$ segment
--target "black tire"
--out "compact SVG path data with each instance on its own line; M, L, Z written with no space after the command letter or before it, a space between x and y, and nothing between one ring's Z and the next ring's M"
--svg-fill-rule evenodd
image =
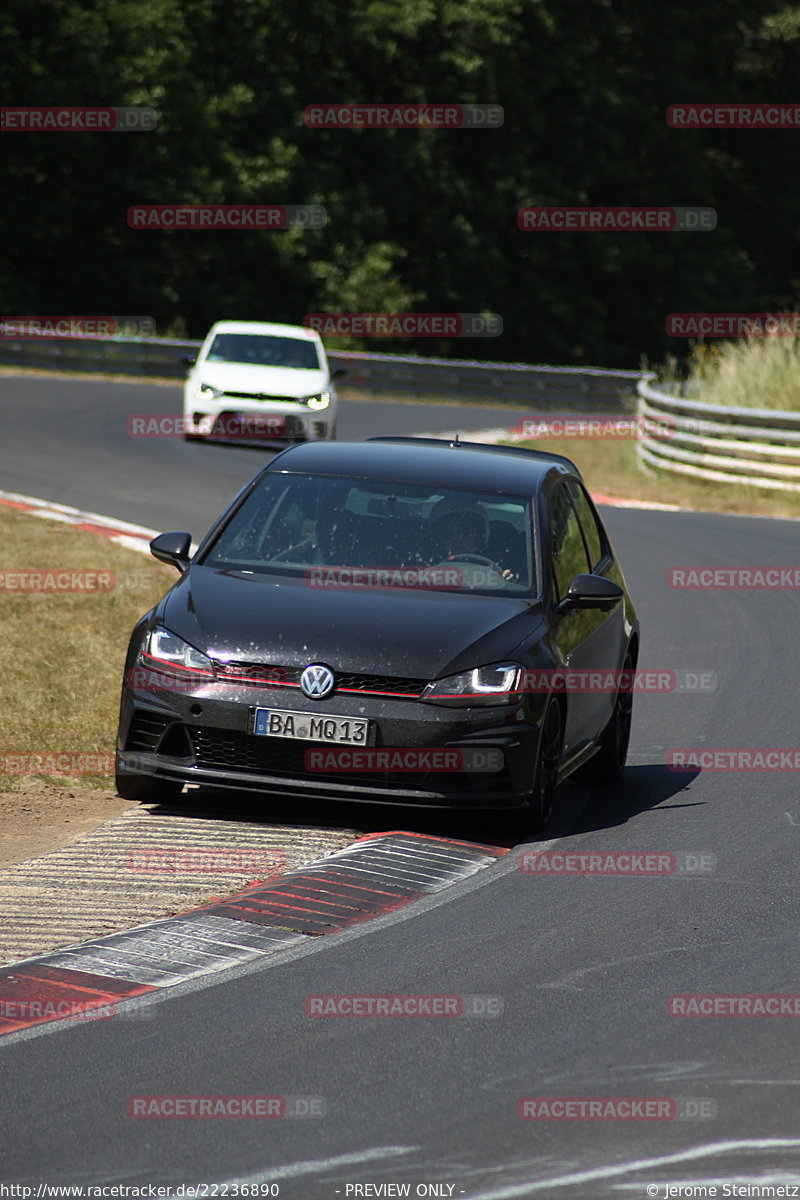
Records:
M184 786L180 783L144 775L133 775L117 771L115 778L118 795L123 799L138 803L169 803L177 801Z
M598 785L616 782L622 776L626 761L631 728L633 697L632 682L628 689L618 691L612 716L600 739L600 748L593 758L573 774L572 778L581 784ZM634 668L632 657L629 651L623 665L623 671L633 674Z
M184 432L183 437L184 441L201 441L205 440L205 436L201 434L195 434L187 432Z
M563 746L564 730L561 708L557 701L551 701L544 715L538 758L534 772L533 785L528 797L528 807L508 814L506 821L509 834L523 836L527 833L542 832L547 828L553 814L558 784L558 773Z

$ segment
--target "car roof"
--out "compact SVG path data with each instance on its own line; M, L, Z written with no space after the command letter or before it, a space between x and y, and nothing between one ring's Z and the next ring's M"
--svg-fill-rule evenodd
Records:
M518 448L427 438L379 438L357 443L337 442L306 443L287 449L278 455L266 470L370 478L441 485L465 490L502 492L508 494L529 494L538 489L549 473L580 476L580 472L570 460L558 455Z
M225 320L217 322L213 325L208 335L220 333L234 333L292 337L301 340L307 340L317 342L321 340L317 331L298 325L262 322Z

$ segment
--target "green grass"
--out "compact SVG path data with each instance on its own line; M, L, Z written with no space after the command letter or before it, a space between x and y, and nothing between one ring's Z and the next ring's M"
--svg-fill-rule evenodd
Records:
M113 754L120 689L128 638L132 627L177 577L173 570L102 537L0 506L0 537L3 547L0 595L0 790L13 790L24 778L9 772L7 755ZM114 590L90 593L36 593L8 590L8 571L62 571L70 569L114 572ZM55 782L69 783L78 778L87 787L108 787L111 776L108 770L102 774L55 776L41 772Z

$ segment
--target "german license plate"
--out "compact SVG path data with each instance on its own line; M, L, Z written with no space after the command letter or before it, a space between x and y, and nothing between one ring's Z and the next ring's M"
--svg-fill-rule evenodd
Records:
M240 435L244 438L266 438L283 436L285 429L285 417L281 414L236 413L235 421L239 428Z
M259 736L278 737L344 745L365 746L371 744L369 719L316 714L298 711L257 708L255 712L254 733Z
M216 419L212 432L212 436L223 439L242 440L260 440L283 437L285 432L285 417L280 414L243 413L235 413L223 414Z

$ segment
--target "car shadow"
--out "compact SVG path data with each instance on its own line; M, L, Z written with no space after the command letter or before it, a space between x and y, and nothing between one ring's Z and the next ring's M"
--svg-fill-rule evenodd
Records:
M143 805L152 815L285 826L299 831L320 829L353 830L354 837L382 832L403 831L508 848L520 843L585 833L625 823L637 814L657 808L686 789L700 771L677 773L660 764L627 767L621 782L603 787L592 788L567 782L560 787L556 809L550 825L544 833L527 835L515 827L515 815L484 810L460 811L332 800L326 801L228 789L198 788L184 792L179 803Z
M320 801L312 797L288 797L276 794L201 787L184 791L178 803L141 805L154 816L172 816L195 820L231 821L281 826L299 830L353 830L354 837L383 832L404 831L451 839L508 847L517 844L522 835L514 836L508 832L508 816L484 810L459 811L392 804L377 804L331 800Z
M593 787L567 782L562 789L557 814L548 831L548 837L587 833L624 824L639 814L657 809L663 811L677 807L691 807L705 802L697 800L688 800L670 804L664 803L686 791L700 773L699 769L677 772L660 763L628 766L620 780L613 784Z

